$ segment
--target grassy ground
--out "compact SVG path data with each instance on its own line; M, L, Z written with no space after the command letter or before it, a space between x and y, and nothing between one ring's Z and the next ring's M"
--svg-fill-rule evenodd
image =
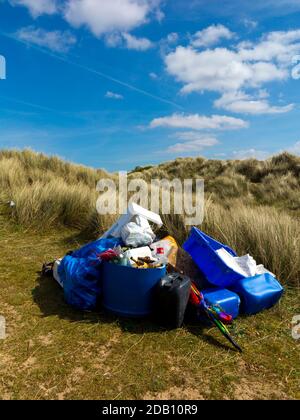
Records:
M291 399L300 398L299 387L299 343L291 338L291 321L293 316L300 313L298 289L288 289L280 304L271 310L258 315L237 320L233 329L239 342L245 353L239 354L231 349L215 329L201 330L200 326L187 326L175 331L167 331L158 327L147 320L130 320L120 319L104 313L93 314L74 311L64 303L61 289L52 279L40 277L38 272L43 261L58 257L79 245L72 231L64 230L53 233L25 231L9 225L4 218L0 218L0 314L5 316L7 324L7 338L0 342L0 399L104 399L153 398L170 399L174 398L219 399Z

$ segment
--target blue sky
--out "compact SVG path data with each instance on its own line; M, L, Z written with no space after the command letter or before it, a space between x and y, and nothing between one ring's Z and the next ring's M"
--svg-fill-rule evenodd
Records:
M0 70L0 148L27 147L80 163L112 170L130 169L138 165L153 164L178 157L199 156L222 159L255 157L263 159L284 149L300 155L299 105L300 69L300 0L267 0L259 3L248 0L210 0L93 0L0 0L0 53L6 62L6 79Z

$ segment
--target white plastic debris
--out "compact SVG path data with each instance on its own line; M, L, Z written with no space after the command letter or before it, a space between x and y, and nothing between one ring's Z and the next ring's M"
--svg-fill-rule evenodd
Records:
M149 225L147 221L148 226L141 226L135 222L131 222L122 227L121 232L121 237L126 246L129 246L135 248L152 244L153 240L154 240L155 236Z
M58 270L59 267L61 263L62 259L59 259L55 261L53 268L53 276L54 278L61 287L63 287L63 283L59 275Z
M101 238L114 237L116 238L121 237L121 229L127 224L134 221L142 226L147 227L146 222L150 228L149 221L161 227L163 224L160 216L159 215L144 208L135 203L130 203L127 210L127 213L120 218L110 229L103 234Z
M6 204L8 204L10 208L12 208L16 207L16 203L13 201L8 201L8 203Z
M144 258L148 257L152 259L152 254L150 249L147 245L146 247L142 247L134 249L129 250L124 253L125 257L127 257L130 261L131 264L135 264L134 263L131 259L132 258L136 260L139 258Z
M245 277L253 277L256 275L262 274L269 273L274 276L276 276L268 270L262 265L258 265L254 258L248 254L240 257L235 257L230 254L226 249L220 248L216 252L226 265L233 270L238 273Z

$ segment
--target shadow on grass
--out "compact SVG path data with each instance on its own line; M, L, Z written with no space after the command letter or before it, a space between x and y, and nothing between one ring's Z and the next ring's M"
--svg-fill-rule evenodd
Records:
M198 325L185 325L186 329L191 333L198 337L198 338L203 340L205 341L209 344L224 350L229 351L227 350L232 350L236 352L238 352L236 349L229 344L227 344L226 339L220 335L220 339L217 339L207 333L207 330L212 327L211 326L207 326L200 324L196 324Z
M41 275L41 273L38 273L37 281L37 285L32 292L34 302L39 306L43 317L46 317L55 315L62 319L68 320L71 322L96 323L117 323L121 328L124 331L137 334L143 334L146 332L161 332L165 331L165 328L158 326L149 318L123 318L106 311L101 308L97 311L93 312L83 311L77 310L68 305L64 300L63 291L53 278Z
M52 277L43 276L38 272L37 282L38 284L32 292L34 301L40 308L43 317L53 316L57 316L62 319L68 320L71 322L94 323L117 323L123 331L136 334L143 334L149 332L166 332L166 328L158 325L150 318L126 318L118 316L101 309L96 312L85 312L77 310L69 306L64 300L63 291ZM209 344L224 350L234 350L231 346L226 344L226 340L222 337L218 340L212 336L207 332L211 325L204 325L189 321L185 326L188 331Z

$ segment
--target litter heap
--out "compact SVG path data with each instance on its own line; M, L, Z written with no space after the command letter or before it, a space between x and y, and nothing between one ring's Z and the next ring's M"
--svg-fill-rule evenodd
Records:
M156 224L159 229L163 226L160 216L131 202L126 213L99 239L67 254L64 258L56 261L51 265L44 265L44 273L51 273L63 289L66 302L81 310L95 310L100 306L121 316L140 317L151 315L161 325L172 328L181 327L185 318L216 325L220 331L237 349L242 350L229 334L228 325L241 313L251 315L271 307L278 302L283 292L283 288L273 274L259 264L249 255L240 257L229 247L213 239L194 226L191 230L190 235L182 249L170 235L158 240L149 223Z

